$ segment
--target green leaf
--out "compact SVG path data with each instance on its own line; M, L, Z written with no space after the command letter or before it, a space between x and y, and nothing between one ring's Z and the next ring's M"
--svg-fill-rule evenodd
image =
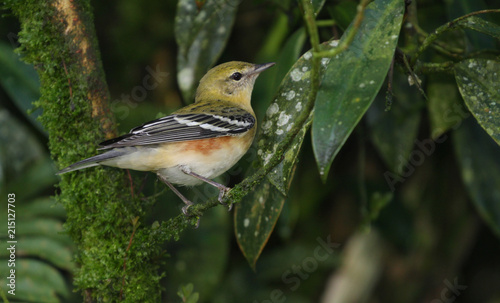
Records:
M313 138L313 147L322 180L326 180L332 161L370 105L382 85L390 65L398 39L403 15L404 2L399 0L376 0L367 7L361 26L349 48L331 60L319 89L316 101L312 132ZM348 35L344 34L343 39Z
M292 66L282 82L271 105L267 109L257 141L257 153L258 157L256 165L259 166L266 165L269 160L276 151L278 143L284 140L293 126L295 119L299 116L309 100L311 60L312 54L309 50ZM288 191L288 185L291 180L291 175L306 132L311 121L309 119L294 139L289 150L285 152L284 160L267 176L272 184L285 196ZM323 59L320 69L320 77L325 71L325 67L329 60ZM325 50L331 49L334 44L325 43L320 47Z
M484 0L446 0L447 9L450 20L454 19L473 12L489 9ZM476 32L467 30L465 32L468 41L470 45L477 49L488 49L495 48L495 41L491 37L480 35Z
M49 262L59 268L71 271L75 268L72 262L72 251L66 246L57 241L47 237L19 237L19 233L17 233L17 238L18 240L16 253L18 257L36 257ZM8 258L8 251L3 249L0 253L0 257Z
M474 205L483 219L500 238L500 202L500 166L500 148L477 124L474 120L469 118L453 133L454 145L458 160L461 166L461 171L462 179L468 191Z
M255 269L256 262L267 242L272 232L284 204L285 198L280 191L267 180L264 180L240 203L235 207L235 231L238 244L243 254L253 269Z
M9 45L3 42L0 42L0 83L9 96L20 110L37 129L44 134L47 135L47 133L40 122L36 119L41 113L41 109L29 114L28 111L33 108L33 103L39 99L40 95L40 84L38 76L32 65L29 65L21 61L19 55L15 53L13 48Z
M62 204L56 202L55 197L42 197L34 200L28 203L24 203L20 205L18 209L23 215L23 217L35 217L39 216L50 217L59 219L64 220L66 217L66 212Z
M403 74L395 72L393 83L395 98L390 111L385 111L385 102L386 93L381 91L371 106L366 115L372 141L386 164L391 171L399 175L407 163L411 152L414 146L417 135L420 119L421 110L423 102L421 95L415 87L411 88L408 84L407 77Z
M177 14L175 20L175 34L178 47L177 65L178 75L177 73L178 82L184 98L187 103L192 102L196 86L201 78L211 66L215 64L226 44L230 34L239 2L238 0L223 0L207 1L198 9L193 0L179 0L177 8Z
M59 180L55 174L57 171L52 160L48 157L45 157L34 163L26 169L23 175L13 180L9 184L9 190L15 193L19 197L25 199L30 197L49 187L53 186ZM31 184L27 188L26 184Z
M468 108L484 130L500 145L500 78L498 74L500 70L500 62L486 59L470 59L460 62L455 65L455 77L461 94Z
M428 99L428 107L431 131L431 138L435 139L445 133L449 130L458 126L464 118L470 115L463 105L461 99L455 80L452 76L444 75L433 75L429 76L428 83L426 88Z
M252 100L258 100L253 102L253 106L258 118L264 116L264 113L269 104L269 100L273 98L281 82L294 64L300 56L303 47L306 40L306 34L304 28L300 28L289 37L280 51L275 58L276 64L273 68L260 75L253 92L252 96Z
M458 22L458 26L465 28L471 29L488 35L495 38L500 39L500 26L494 23L490 22L487 21L481 18L476 16L473 16L468 18L461 20Z
M12 114L6 110L0 109L0 191L8 183L12 183L14 178L19 177L29 167L35 162L48 157L43 147L30 130L18 120L14 118ZM24 182L20 194L30 188L25 185L29 183ZM13 190L9 185L9 190Z
M276 166L263 182L249 195L245 196L244 201L236 206L235 215L235 230L239 246L249 263L253 267L266 244L280 214L287 194L300 148L310 123L310 118L291 142L290 148L286 151L282 162ZM252 167L260 167L266 164L275 152L278 144L285 138L292 127L295 120L309 100L308 95L310 87L311 51L308 51L294 64L282 82L274 100L267 110L260 132L257 138L257 158ZM328 59L325 59L321 65L320 74L324 72ZM333 46L327 43L322 45L322 49L329 49Z
M199 298L199 292L193 293L194 287L192 283L190 283L186 285L181 285L177 293L178 295L182 300L182 302L189 303L194 303L198 302Z
M282 81L291 68L296 62L299 57L303 47L306 40L306 34L304 28L300 28L291 35L286 42L281 51L276 61L275 72L274 79L274 83L272 87L272 93L274 94Z
M16 230L19 236L31 236L35 235L40 236L61 236L58 234L64 232L63 227L60 221L48 218L33 218L25 217L28 219L25 219L24 214L21 209L16 209L17 213L23 214L21 218L16 221ZM8 231L0 231L0 237L6 237Z
M41 261L29 259L16 259L15 273L16 279L16 289L15 296L9 297L9 298L34 302L60 302L60 301L56 294L58 294L64 297L69 297L69 291L63 277L59 271ZM7 282L7 275L3 273L10 273L10 269L8 266L8 260L4 259L0 259L0 271L2 274L0 277L0 285L5 289Z

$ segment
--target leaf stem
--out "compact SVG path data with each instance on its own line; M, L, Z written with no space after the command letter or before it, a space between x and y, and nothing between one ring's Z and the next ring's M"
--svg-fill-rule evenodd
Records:
M345 39L341 40L338 46L332 49L323 51L313 51L313 57L320 57L318 58L327 57L332 57L337 55L347 49L354 39L355 36L358 31L362 21L364 17L364 11L367 5L369 4L370 0L362 0L360 4L358 5L357 10L358 11L353 22L351 30L347 32ZM308 1L302 0L304 3Z
M457 23L472 16L488 13L500 13L500 9L490 9L488 10L484 10L473 12L457 18L437 28L434 32L430 34L426 37L417 51L413 57L411 62L411 66L413 66L418 58L437 38L442 34L448 31L455 29Z

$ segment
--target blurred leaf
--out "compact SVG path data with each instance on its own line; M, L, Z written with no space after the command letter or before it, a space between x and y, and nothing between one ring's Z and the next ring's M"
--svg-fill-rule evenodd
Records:
M55 198L51 197L42 197L34 200L28 203L24 203L18 206L19 212L23 214L23 218L28 218L40 216L47 217L57 218L62 220L66 218L66 212L62 204L56 202Z
M43 158L48 158L48 156L39 142L28 128L17 120L6 110L0 109L0 191L1 185L5 185L5 182L10 182L25 170L29 166ZM24 190L29 189L24 182L22 187ZM4 181L5 175L10 177Z
M21 234L21 228L16 228L16 238L19 239L16 248L17 248L16 253L18 258L36 257L49 262L58 268L70 271L74 270L74 263L72 263L72 252L68 247L53 239L44 236L32 237L24 237L20 238ZM6 249L5 250L0 251L0 258L7 258L9 253ZM19 220L16 225L16 227L20 226Z
M204 214L198 229L186 231L183 237L183 241L176 250L168 249L172 254L172 262L169 262L167 271L170 275L169 291L166 293L175 294L175 286L189 283L193 283L196 287L197 291L203 295L199 302L206 301L213 294L214 290L220 283L227 266L230 236L229 229L229 214L225 208L218 207ZM175 301L175 298L169 298L169 301Z
M18 204L19 207L16 207L16 213L21 214L23 216L16 221L16 228L17 236L40 236L50 238L65 246L71 246L73 242L71 240L68 235L64 233L63 225L61 221L50 218L34 218L30 216L26 216L24 210L28 208L24 207L20 207L24 204ZM0 232L0 237L7 237L7 231L3 232Z
M51 187L58 181L53 161L48 156L38 161L27 168L24 174L13 180L9 184L9 190L24 199L37 194L41 191ZM30 184L27 188L26 184Z
M343 31L347 28L354 18L357 12L357 3L352 1L342 1L336 5L328 7L328 11L332 18L335 22L337 26L339 26Z
M429 80L427 86L428 106L431 131L431 138L435 139L445 133L449 130L458 126L468 113L462 103L455 79L447 75L443 75L433 75L429 76Z
M322 8L326 0L311 0L311 1L315 14L318 15Z
M454 144L457 157L461 167L461 171L462 179L465 185L474 205L483 219L500 238L500 196L500 148L477 124L474 120L469 118L453 133Z
M477 120L481 126L499 145L500 143L500 78L498 74L500 70L500 62L484 59L469 59L456 64L455 67L455 77L461 94L466 104L470 111Z
M224 0L208 1L198 10L196 6L192 0L179 0L177 8L177 14L175 20L175 35L178 46L177 67L178 72L177 77L179 85L186 103L191 103L193 100L195 89L199 81L209 68L215 64L226 44L230 34L239 2L238 0Z
M283 13L279 13L273 19L273 23L267 31L268 32L264 42L257 55L256 54L257 62L266 62L270 60L276 60L277 55L279 51L282 46L283 42L287 37L289 33L289 20L287 14ZM269 71L263 74L264 75L269 74ZM275 68L271 69L274 70Z
M41 109L36 111L32 114L28 114L28 110L33 109L33 102L39 99L40 95L40 84L38 76L33 66L27 64L21 61L19 55L15 53L13 48L8 44L0 41L0 83L9 96L20 110L37 129L44 134L47 135L47 133L40 122L36 119L41 113Z
M60 302L58 295L65 297L69 297L69 291L62 275L57 270L41 261L30 259L16 259L16 266L15 270L16 280L16 296L8 296L8 298L34 302ZM7 282L7 275L3 273L10 273L7 260L5 259L0 259L0 272L2 272L0 279L0 285L5 290Z
M366 114L368 126L371 131L370 135L373 142L382 158L390 170L399 175L407 163L411 152L414 146L418 131L419 126L422 102L422 97L416 89L408 87L407 77L404 75L395 71L394 76L393 83L395 99L390 111L385 111L385 98L386 94L384 90L380 92Z
M473 16L462 20L458 22L458 26L465 28L471 29L488 35L495 38L500 39L500 26L494 23L490 22L489 22L481 18L476 16Z
M293 140L289 148L285 153L283 161L275 167L267 177L251 194L246 196L243 202L238 204L235 211L235 230L240 248L252 267L255 267L256 262L270 235L273 230L283 206L292 178L293 172L302 143L310 123L310 118ZM310 67L312 54L309 50L295 63L283 80L273 102L268 109L257 139L257 152L258 158L255 162L254 167L259 167L266 164L275 152L279 141L283 141L292 127L297 116L301 113L303 108L308 101L308 93L310 85ZM325 59L319 72L323 73L328 60ZM331 48L331 44L325 43L322 48L327 49Z
M61 222L57 220L48 218L30 218L29 216L25 217L24 212L20 209L16 208L16 213L22 213L22 217L16 221L16 229L18 236L31 236L35 235L46 236L61 236L57 234L63 232L63 228ZM7 233L7 230L3 231L0 231L0 237L6 237ZM27 217L27 220L23 219ZM23 204L18 204L19 206Z
M271 281L276 280L281 280L284 274L292 269L295 264L300 264L305 260L315 255L316 252L321 251L318 255L322 256L321 260L317 260L318 266L318 270L329 270L340 263L340 253L341 251L339 243L331 243L331 237L317 236L317 239L307 239L301 238L302 242L295 241L290 243L286 246L282 246L271 249L262 256L257 267L257 271L259 274L259 279L267 280ZM327 247L328 242L333 247Z
M332 161L370 105L382 85L390 65L398 39L403 15L404 2L397 0L377 0L368 5L361 26L349 48L331 60L319 89L316 101L312 131L314 152L323 181L326 180ZM347 35L350 27L344 35L343 40Z
M178 296L182 299L182 302L189 303L194 303L198 302L199 298L199 293L193 293L193 291L194 287L192 283L188 283L190 284L180 286L178 292L177 291Z
M273 93L275 92L286 75L290 70L300 56L303 47L306 40L306 34L304 28L301 27L290 36L281 50L277 60L275 69L276 73L274 78Z
M454 19L472 12L488 9L488 7L483 0L446 0L448 14L450 20ZM474 31L466 30L465 32L469 42L473 46L477 49L488 49L495 48L495 41L490 37L483 35L481 35Z
M287 40L277 56L276 61L276 66L260 75L255 87L252 100L265 100L263 101L254 102L254 109L259 118L263 116L265 110L264 106L267 108L271 99L275 94L280 84L286 75L297 60L300 55L306 39L306 36L304 28L300 28L291 35Z

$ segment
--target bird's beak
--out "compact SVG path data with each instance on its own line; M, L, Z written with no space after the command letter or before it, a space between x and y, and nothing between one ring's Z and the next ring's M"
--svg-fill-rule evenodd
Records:
M250 74L258 74L267 69L275 65L275 63L273 62L269 63L261 64L256 64L253 71L250 72Z

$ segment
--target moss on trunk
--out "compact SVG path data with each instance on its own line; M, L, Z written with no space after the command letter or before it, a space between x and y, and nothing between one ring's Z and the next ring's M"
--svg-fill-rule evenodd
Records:
M79 1L62 0L56 1L25 1L9 0L4 3L20 20L22 28L19 35L20 51L25 61L36 66L41 82L41 96L36 105L44 110L40 120L49 133L49 146L53 159L62 167L95 154L97 142L117 135L112 114L108 106L109 94L101 63L89 0ZM67 212L66 229L77 245L78 251L75 259L79 266L74 279L75 286L82 291L86 301L113 302L121 299L125 302L151 302L160 301L160 277L158 264L161 256L160 242L151 240L151 229L143 223L146 205L137 197L132 197L128 179L122 170L101 168L100 167L62 175L58 201L63 204ZM138 225L140 231L135 234L129 247L131 236Z

